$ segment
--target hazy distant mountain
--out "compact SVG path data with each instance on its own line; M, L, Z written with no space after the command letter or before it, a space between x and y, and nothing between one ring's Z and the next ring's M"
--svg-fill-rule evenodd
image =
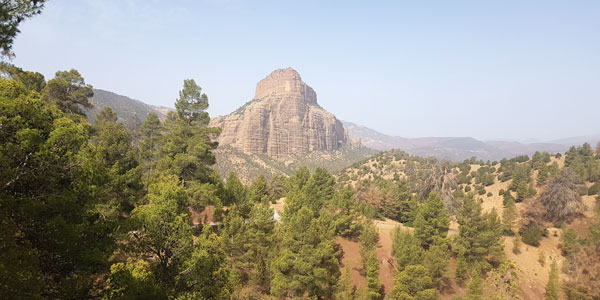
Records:
M425 156L430 156L458 161L470 158L474 156L486 160L497 160L507 157L511 157L523 154L532 154L536 151L544 151L553 153L566 151L572 145L577 145L582 144L581 139L565 139L563 143L556 142L546 143L524 143L508 141L482 141L469 137L441 137L407 138L386 135L369 128L346 121L342 121L351 138L360 138L363 146L379 150L399 149L414 155Z
M125 123L128 124L136 121L136 119L142 122L146 119L146 117L150 112L154 112L158 114L159 118L164 119L167 113L171 108L150 105L138 100L132 99L128 97L111 92L99 89L94 89L94 95L89 100L94 106L94 107L85 111L91 123L95 120L98 113L107 106L117 113L120 120Z
M600 134L596 134L598 135L581 136L566 138L555 140L551 143L555 143L568 146L575 145L580 145L587 142L588 143L593 147L595 147L600 141Z

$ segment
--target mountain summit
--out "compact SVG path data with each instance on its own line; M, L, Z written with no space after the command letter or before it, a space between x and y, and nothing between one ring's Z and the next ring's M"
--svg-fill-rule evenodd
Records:
M247 153L256 154L264 154L272 157L279 158L296 155L300 156L309 154L314 151L334 151L350 143L347 133L341 121L318 105L316 92L312 88L302 81L298 72L291 68L276 70L258 83L256 89L254 99L227 116L214 117L209 126L222 128L218 141L221 146L232 146Z

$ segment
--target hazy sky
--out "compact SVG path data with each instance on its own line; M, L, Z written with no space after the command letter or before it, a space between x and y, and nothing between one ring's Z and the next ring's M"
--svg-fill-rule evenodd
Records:
M483 139L549 139L600 133L600 1L276 1L208 0L204 1L92 0L50 0L42 14L24 23L14 46L16 57L13 63L25 69L42 72L49 80L55 71L76 68L94 87L108 90L156 105L172 106L185 78L194 78L209 96L211 115L227 114L253 98L256 83L275 69L290 66L298 70L304 81L316 90L319 104L341 119L364 125L384 133L409 137L426 136L471 136Z

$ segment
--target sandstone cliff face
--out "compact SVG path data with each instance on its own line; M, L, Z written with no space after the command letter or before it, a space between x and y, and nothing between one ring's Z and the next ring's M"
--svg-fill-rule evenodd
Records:
M237 148L247 153L262 154L278 158L294 155L305 155L313 151L333 151L349 143L349 138L341 122L332 114L324 110L318 105L315 91L303 82L298 72L291 68L276 70L257 84L255 95L253 100L229 115L211 119L210 126L222 128L222 132L218 140L220 145L229 145Z

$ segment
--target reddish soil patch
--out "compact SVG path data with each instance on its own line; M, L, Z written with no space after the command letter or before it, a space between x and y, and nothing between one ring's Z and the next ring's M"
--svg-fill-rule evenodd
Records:
M188 208L191 214L192 219L192 223L193 225L206 224L212 222L213 222L213 220L214 206L206 206L204 210L200 212L195 211L194 209L190 207Z
M192 224L194 225L205 224L215 224L214 217L215 206L209 205L211 206L207 206L200 212L195 211L192 207L188 207L188 209L191 215L192 219ZM224 205L223 210L224 212L228 210L229 207L225 206Z
M352 282L355 288L361 288L366 286L366 280L362 273L361 275L362 266L359 243L342 237L337 237L336 242L340 247L343 255L340 262L340 271L344 274L346 268L350 269L351 274Z

